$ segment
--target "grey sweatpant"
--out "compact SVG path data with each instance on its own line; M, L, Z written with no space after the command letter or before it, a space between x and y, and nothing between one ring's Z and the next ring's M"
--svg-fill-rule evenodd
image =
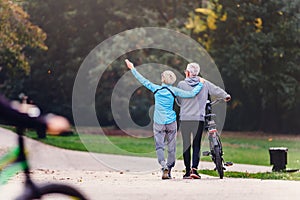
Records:
M154 137L156 148L156 152L159 164L164 168L170 168L174 167L176 158L176 143L177 127L177 123L176 121L170 124L160 124L154 123L153 126ZM167 163L165 160L164 153L165 147L165 143L167 144L168 148L168 152Z

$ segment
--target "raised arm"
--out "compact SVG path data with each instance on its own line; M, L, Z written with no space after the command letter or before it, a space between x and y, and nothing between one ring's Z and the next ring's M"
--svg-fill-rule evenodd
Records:
M127 58L125 61L127 65L127 66L131 71L135 78L144 86L152 92L153 92L159 88L159 86L155 84L154 84L147 79L142 76L135 68L133 64L134 63L131 63Z

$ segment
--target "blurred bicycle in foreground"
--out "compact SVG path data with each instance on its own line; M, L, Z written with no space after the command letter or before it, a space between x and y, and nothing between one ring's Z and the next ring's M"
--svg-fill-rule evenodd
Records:
M59 135L61 132L68 131L70 126L68 121L64 117L51 114L41 116L39 110L35 105L24 103L20 104L16 102L11 102L4 97L0 95L0 117L5 120L5 123L16 127L17 139L17 146L0 158L0 186L6 184L8 180L20 172L24 172L25 176L24 187L24 191L15 199L20 200L43 199L73 199L84 200L88 199L75 188L64 184L46 184L42 185L34 183L31 178L30 166L26 154L24 136L24 132L26 128L36 129L39 137L45 137L46 130L50 134ZM23 100L28 98L23 96Z

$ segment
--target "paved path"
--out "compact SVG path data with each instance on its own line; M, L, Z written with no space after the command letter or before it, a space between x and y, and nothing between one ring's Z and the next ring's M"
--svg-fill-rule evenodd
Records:
M40 182L63 182L74 185L79 188L92 199L157 199L161 198L166 199L214 199L218 198L249 199L259 198L264 199L269 199L288 200L299 199L300 193L300 182L292 181L283 181L248 179L233 179L225 178L221 180L217 178L203 175L201 180L182 180L183 160L178 160L173 173L174 178L163 182L160 178L160 173L156 159L135 157L100 154L92 154L84 152L80 152L61 149L47 145L41 143L30 139L26 139L26 145L30 153L30 163L32 167L35 181ZM11 180L8 184L0 188L0 200L5 199L11 199L22 190L22 175L18 175ZM10 131L0 128L0 154L7 149L15 144L16 136ZM232 171L255 172L263 172L270 171L272 167L245 165L236 164L228 169ZM213 165L209 162L201 162L200 168L205 168L212 169Z

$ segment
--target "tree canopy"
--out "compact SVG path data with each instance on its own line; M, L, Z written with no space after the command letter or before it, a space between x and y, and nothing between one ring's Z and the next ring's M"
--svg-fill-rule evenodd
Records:
M300 76L299 60L300 56L299 41L299 4L294 1L278 1L274 0L264 1L253 0L227 1L222 1L214 0L209 4L208 8L199 8L192 12L186 27L192 31L191 35L199 40L209 51L219 67L226 83L227 89L232 92L233 100L229 116L232 121L229 126L233 129L238 127L242 129L246 127L253 129L260 129L268 131L280 132L287 129L291 129L291 121L295 127L298 119L294 114L299 106L299 82Z
M1 86L9 89L13 88L12 84L16 84L17 80L25 74L28 75L30 72L30 53L29 53L32 49L36 49L47 50L47 46L43 43L46 39L46 33L42 29L35 25L29 20L29 16L17 2L5 0L0 0L0 39L1 37L0 45L0 62L1 78L0 82ZM10 90L5 90L8 92Z
M94 47L111 36L126 30L141 27L163 27L178 31L189 35L201 44L210 54L219 68L223 78L227 91L232 94L232 101L229 106L225 128L232 130L262 130L276 132L297 132L299 128L300 93L299 80L300 75L299 60L300 53L299 44L299 21L300 2L295 0L283 1L270 0L266 1L256 0L212 0L208 1L190 0L155 0L151 1L137 0L63 0L59 1L47 0L22 0L16 1L0 0L0 39L0 68L1 88L4 93L11 98L15 98L20 91L25 93L46 112L50 111L65 115L72 121L72 90L77 72L84 59ZM126 71L123 61L125 57L130 58L137 64L152 62L165 64L177 68L185 67L187 61L177 55L151 49L144 49L131 52L116 60L101 78L101 84L97 89L96 100L96 108L99 120L104 125L116 125L112 116L110 99L115 84ZM146 89L138 89L131 100L132 104L131 111L132 118L139 124L145 124L150 120L144 117L153 103L152 95ZM123 41L122 45L127 45L131 41ZM118 51L117 47L109 51Z

